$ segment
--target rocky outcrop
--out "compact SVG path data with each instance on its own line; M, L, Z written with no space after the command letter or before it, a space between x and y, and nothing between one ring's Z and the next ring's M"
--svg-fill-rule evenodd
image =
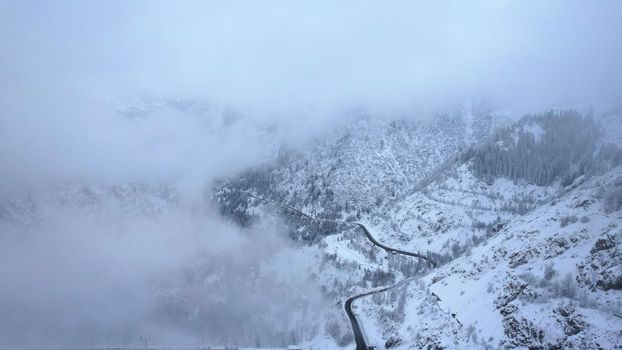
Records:
M591 250L589 255L582 263L577 266L578 274L577 281L581 284L588 287L592 290L600 289L605 291L610 290L622 290L622 253L617 245L616 238L612 235L608 235L597 240ZM618 236L622 235L622 232L618 232Z

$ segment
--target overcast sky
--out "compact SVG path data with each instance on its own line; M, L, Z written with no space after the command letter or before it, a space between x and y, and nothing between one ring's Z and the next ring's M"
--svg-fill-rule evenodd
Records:
M15 198L25 199L26 224L9 216L0 218L0 280L9 287L0 287L0 334L10 342L30 340L51 344L93 334L78 327L85 324L113 335L97 337L119 341L120 333L140 331L153 308L153 281L186 267L198 256L216 257L247 272L234 271L240 283L250 279L250 268L267 259L249 236L261 237L261 243L275 245L269 253L283 249L282 228L271 223L245 231L223 221L202 200L208 182L262 161L263 155L283 141L303 143L312 137L342 124L353 110L391 117L405 114L418 119L471 98L485 99L501 109L536 110L565 103L603 101L622 97L622 1L336 1L58 1L0 0L0 200L11 202L5 191L20 192ZM83 211L47 200L45 189L68 182L164 184L175 189L181 198L172 209L145 217L133 218L114 193ZM277 295L285 313L295 301L273 291L293 289L299 281L267 283L268 294L223 295L223 307L258 311ZM212 310L206 317L217 320L219 312ZM242 264L236 262L242 254L250 258ZM316 296L313 288L306 288L309 298ZM196 289L202 299L206 290ZM236 328L238 319L228 320ZM33 334L20 336L27 329Z
M118 179L143 177L145 173L162 175L163 169L194 166L199 159L216 164L229 164L218 156L257 158L246 150L264 151L252 143L262 138L249 136L253 130L272 125L303 125L298 129L285 129L289 134L329 127L348 111L361 109L380 114L433 110L473 97L487 99L502 107L541 108L570 100L600 100L618 97L622 88L622 3L618 1L299 1L190 1L182 2L134 1L4 1L0 1L0 137L0 166L13 172L4 177L37 182L45 178L107 176ZM244 131L206 137L204 120L187 120L180 122L157 118L139 125L119 121L118 108L147 98L188 98L220 107L211 110L211 117L226 107L246 115ZM168 152L164 152L154 139L165 141ZM179 158L182 153L196 156ZM199 176L210 176L206 169Z
M526 91L544 85L536 91L542 95L549 87L559 91L551 98L609 93L620 86L620 72L616 65L621 55L622 7L618 1L393 1L380 3L368 1L263 1L135 2L113 1L63 1L55 2L5 1L2 7L2 74L20 94L36 85L48 95L50 87L70 85L94 93L114 96L141 93L193 95L235 105L273 111L331 107L350 103L380 106L403 105L411 101L451 94L463 96L481 93L532 95Z

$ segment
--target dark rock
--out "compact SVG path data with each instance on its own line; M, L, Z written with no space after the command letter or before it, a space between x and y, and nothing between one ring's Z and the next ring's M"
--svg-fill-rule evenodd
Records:
M503 321L504 332L514 347L525 347L531 349L544 349L544 331L536 326L531 321L524 319L519 320L513 317L506 317Z
M385 343L385 348L388 349L400 344L401 343L401 339L397 337L391 336Z
M582 315L576 313L576 309L571 305L564 305L555 309L554 312L561 316L561 322L563 326L563 331L566 336L570 336L575 335L582 331L585 327L585 323L583 319Z
M520 251L512 253L509 257L510 258L509 265L511 268L515 268L519 266L523 265L527 263L532 259L530 258L536 257L539 253L537 249L533 248L532 248L525 251Z
M594 200L592 199L586 199L582 201L575 205L575 208L586 208L593 203L594 203Z
M607 250L615 247L615 243L613 239L612 238L608 238L606 239L598 239L595 244L593 248L591 249L590 253L593 254L603 250Z
M558 312L557 313L564 317L566 317L570 316L570 312L564 307L560 307L554 311Z
M527 284L513 282L509 282L504 288L503 292L498 296L494 303L498 310L505 307L519 296L527 286Z
M560 255L564 252L570 247L570 243L565 238L561 237L557 237L549 240L548 239L545 259L549 259Z
M492 233L495 234L501 231L505 226L505 224L503 223L496 223L492 228Z
M622 290L622 260L620 257L615 245L615 240L609 235L604 238L597 240L590 252L591 254L587 256L583 262L577 265L577 282L593 290L599 289L604 291L611 290Z
M568 335L569 336L577 334L584 329L584 324L578 320L573 318L569 318L571 319L568 319L564 327L564 334Z
M516 305L510 304L511 305L506 305L506 306L499 309L500 312L502 316L506 317L510 315L515 312L518 308Z

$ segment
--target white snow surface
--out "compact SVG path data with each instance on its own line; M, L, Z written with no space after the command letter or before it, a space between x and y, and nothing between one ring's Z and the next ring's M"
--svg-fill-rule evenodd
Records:
M340 217L363 222L378 241L392 247L415 252L438 254L445 264L428 271L413 258L389 255L372 245L358 229L331 232L310 243L291 243L257 266L258 276L272 276L283 281L305 278L310 288L319 288L331 307L316 321L317 333L310 332L298 345L305 349L353 348L349 323L342 304L350 296L411 278L405 286L354 301L355 311L370 343L381 349L410 349L431 348L459 349L546 348L611 349L622 346L622 294L614 279L622 275L622 210L609 210L606 204L608 193L622 185L622 166L576 180L574 184L563 189L559 181L545 187L499 178L490 184L480 180L471 171L468 162L447 167L467 144L480 141L472 128L481 120L467 107L459 118L441 118L428 123L364 118L322 140L305 152L283 151L267 174L281 200L315 216L326 210L321 199L330 191L343 210ZM181 205L173 189L147 188L137 185L100 186L75 184L49 193L5 195L0 203L0 225L37 222L37 212L61 204L85 216L94 210L102 222L100 207L112 208L106 215L127 217L156 215ZM605 132L600 142L622 146L622 115L616 110L601 117ZM269 206L258 205L247 209L265 221L280 221ZM541 138L543 129L536 124L524 126L524 131ZM309 200L311 189L323 189L317 200ZM416 187L421 180L433 177L424 187ZM114 206L102 205L107 201L115 202ZM219 282L206 278L206 284Z

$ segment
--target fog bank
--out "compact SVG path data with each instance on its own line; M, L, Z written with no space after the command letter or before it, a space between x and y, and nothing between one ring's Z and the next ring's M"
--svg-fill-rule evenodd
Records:
M480 99L499 109L537 110L566 103L597 103L622 97L622 1L386 1L184 1L0 1L0 277L0 345L135 343L139 334L161 335L160 341L225 342L241 336L265 343L291 331L286 321L268 324L265 318L247 318L249 314L291 321L294 332L326 310L314 287L303 280L283 281L271 273L258 278L256 268L276 252L291 248L278 222L243 230L220 217L205 195L212 183L262 162L283 144L306 145L315 137L344 125L353 114L421 118L453 108L468 99ZM304 291L304 304L287 290ZM281 300L273 311L265 306L271 300Z
M96 176L117 178L174 177L193 171L201 178L212 176L216 168L230 166L232 157L244 163L256 158L255 150L265 151L261 131L277 127L282 131L272 136L276 140L289 137L299 140L335 126L350 111L365 111L382 115L403 114L416 117L470 98L485 98L497 107L543 108L566 101L589 101L619 98L622 85L619 63L622 59L622 5L616 1L470 1L431 2L393 1L387 3L310 1L226 2L157 2L5 1L0 4L0 77L0 99L4 108L0 117L0 165L9 172L3 182L14 180ZM119 110L146 100L180 98L205 104L193 121L166 110L161 116L138 122L119 120ZM209 122L221 117L228 112L229 128Z

